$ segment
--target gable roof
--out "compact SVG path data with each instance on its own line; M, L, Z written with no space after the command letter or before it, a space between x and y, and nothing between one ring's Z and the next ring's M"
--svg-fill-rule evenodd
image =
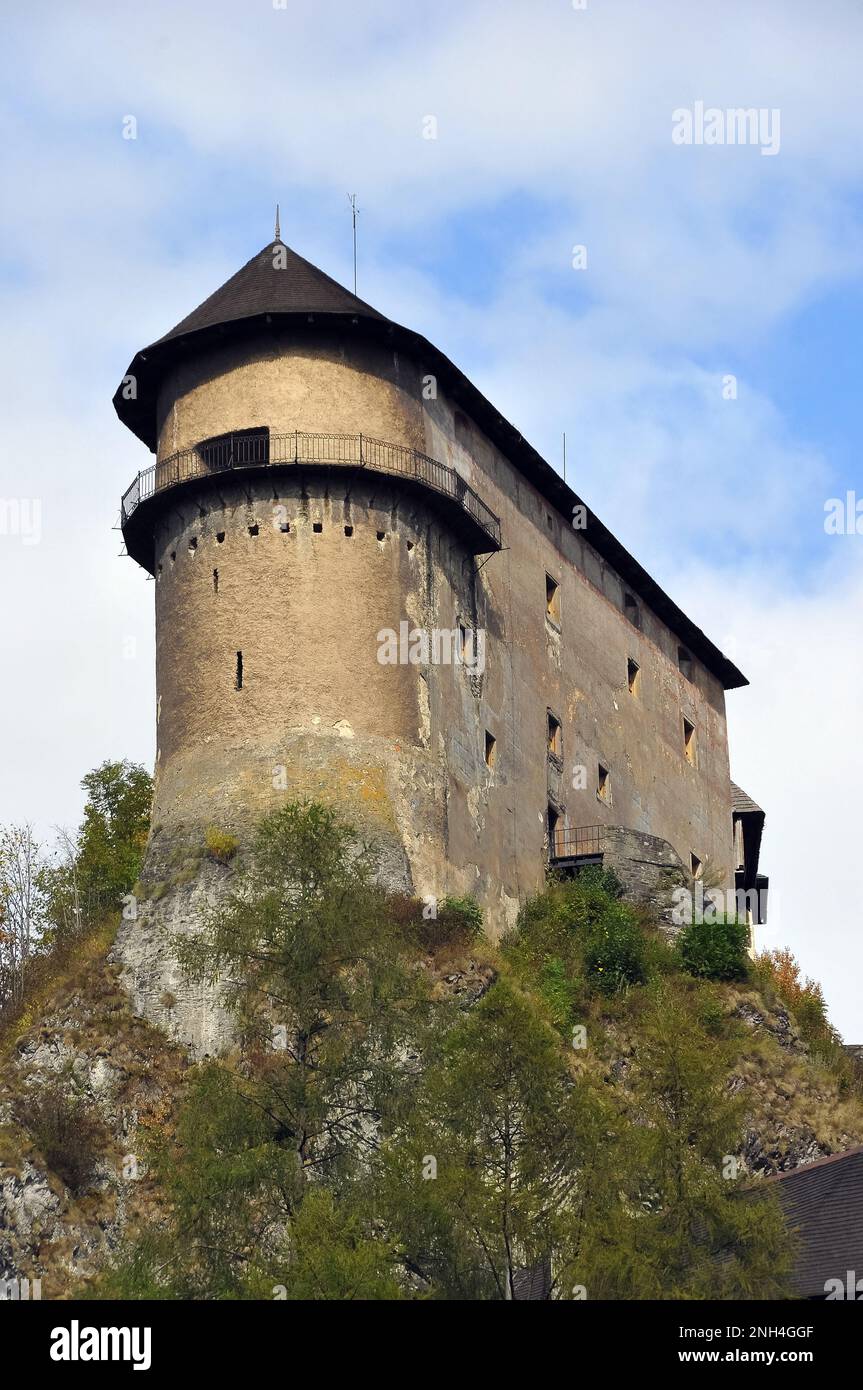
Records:
M749 684L746 677L685 614L548 463L474 385L460 369L423 336L388 319L278 240L268 244L197 308L160 339L136 354L112 400L120 420L154 452L157 444L156 407L159 388L164 375L175 362L218 345L229 333L232 339L258 334L268 323L301 325L311 334L321 322L342 329L347 337L354 335L372 339L413 356L500 450L568 521L579 507L585 508L590 545L728 690ZM284 269L276 269L276 249L286 252ZM136 391L131 397L124 384L133 377Z
M793 1274L794 1289L800 1297L825 1297L827 1280L840 1279L844 1285L848 1271L856 1271L856 1278L863 1278L863 1145L768 1178L767 1183L775 1185L790 1227L797 1229L799 1246Z

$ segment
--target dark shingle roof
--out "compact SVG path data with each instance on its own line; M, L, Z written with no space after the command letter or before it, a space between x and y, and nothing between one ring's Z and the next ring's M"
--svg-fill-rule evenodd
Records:
M731 783L732 801L732 808L734 812L754 812L764 814L761 808L739 786L732 781Z
M200 330L265 314L338 314L349 313L384 321L384 316L281 242L273 242L250 259L242 268L169 332L157 341L162 344Z
M768 1179L776 1188L790 1226L797 1230L799 1246L793 1277L795 1290L800 1297L825 1297L827 1280L838 1279L844 1283L849 1271L856 1271L856 1278L863 1277L863 1150L862 1146L843 1153L833 1155Z

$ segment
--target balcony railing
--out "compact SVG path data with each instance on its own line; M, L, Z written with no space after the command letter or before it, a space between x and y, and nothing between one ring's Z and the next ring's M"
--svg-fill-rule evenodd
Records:
M142 502L178 484L235 470L309 463L362 468L419 482L460 505L492 542L488 549L501 549L500 520L453 468L405 446L386 442L366 435L328 434L300 432L273 434L262 430L240 432L178 452L143 470L122 497L121 518L123 526Z
M594 857L602 855L608 832L608 827L600 825L585 827L558 827L552 833L550 847L550 859L552 863L562 860L568 860L585 857Z

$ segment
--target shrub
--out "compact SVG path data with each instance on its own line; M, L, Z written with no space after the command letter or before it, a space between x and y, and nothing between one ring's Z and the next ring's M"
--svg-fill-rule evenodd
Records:
M235 837L215 826L209 826L205 832L205 844L207 852L217 862L225 864L232 858L238 847L238 842Z
M79 1099L69 1096L57 1086L47 1086L36 1094L28 1094L20 1107L19 1122L29 1132L47 1165L71 1191L78 1193L84 1190L92 1177L98 1152L103 1136L103 1127L91 1106Z
M643 936L633 921L626 916L615 916L594 928L584 958L585 972L593 988L606 995L611 995L630 985L643 983L647 977L645 948Z
M422 950L432 952L445 948L468 949L483 932L483 913L477 902L471 897L441 899L437 904L435 916L424 915L424 903L418 899L402 899L396 906L396 916L400 921L413 930L417 943Z
M678 939L678 951L682 967L696 977L717 980L728 980L745 978L748 968L747 948L751 937L748 925L735 919L718 918L714 921L693 922L684 927Z

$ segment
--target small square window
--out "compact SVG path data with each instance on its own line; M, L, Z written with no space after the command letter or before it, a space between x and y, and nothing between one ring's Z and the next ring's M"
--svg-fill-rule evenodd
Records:
M610 775L608 769L601 764L598 764L597 789L596 793L597 798L611 805L611 790Z
M641 629L641 618L639 606L636 600L632 594L628 592L624 594L624 614L634 627Z
M376 538L378 542L382 542L385 540L386 534L384 531L377 531Z
M259 526L256 522L248 526L248 533L250 537L257 537L259 534Z
M548 619L558 626L560 625L560 586L552 577L546 574L546 615Z
M562 728L559 720L549 711L547 715L547 749L549 756L558 759L562 759Z
M344 525L344 535L349 538L353 537L354 529L352 525Z
M695 742L695 727L684 715L683 724L684 752L687 759L691 764L695 764L696 751Z
M490 732L486 730L485 735L484 759L487 766L494 767L496 756L496 739Z
M321 522L313 522L313 532L317 534L322 533L323 527Z
M638 665L631 657L627 662L627 681L629 692L636 696L639 692L639 685L640 669Z

